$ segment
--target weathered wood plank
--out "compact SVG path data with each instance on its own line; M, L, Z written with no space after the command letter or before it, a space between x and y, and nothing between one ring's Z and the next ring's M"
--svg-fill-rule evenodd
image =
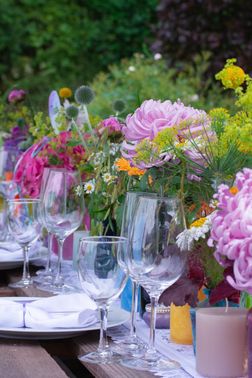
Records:
M44 349L37 342L28 342L5 340L0 340L0 377L7 378L43 378L47 377L58 378L66 378L67 376L64 372Z

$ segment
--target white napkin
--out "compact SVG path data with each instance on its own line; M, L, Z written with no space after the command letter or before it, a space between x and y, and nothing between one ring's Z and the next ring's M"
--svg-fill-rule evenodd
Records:
M19 244L18 244L14 242L0 242L0 262L11 261L19 260L23 260L23 253L22 249ZM32 245L29 253L29 257L33 257L33 255L37 252L38 246L38 242Z
M53 297L40 299L23 305L23 303L0 299L0 326L5 328L24 327L36 329L63 328L80 328L89 326L97 322L96 305L86 294L83 293L79 294L75 294L61 295Z

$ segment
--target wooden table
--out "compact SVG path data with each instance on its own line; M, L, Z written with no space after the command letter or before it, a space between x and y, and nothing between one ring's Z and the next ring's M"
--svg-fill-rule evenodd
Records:
M98 345L99 331L86 332L81 336L69 339L42 341L25 341L0 339L0 378L64 378L68 377L73 378L87 378L91 377L104 378L153 378L154 374L147 372L142 372L125 368L119 365L99 365L83 363L78 360L77 356L96 350ZM20 270L13 270L9 271L1 271L0 276L0 296L14 296L47 297L52 295L45 292L34 288L30 289L11 289L7 287L8 283L17 281L20 277Z

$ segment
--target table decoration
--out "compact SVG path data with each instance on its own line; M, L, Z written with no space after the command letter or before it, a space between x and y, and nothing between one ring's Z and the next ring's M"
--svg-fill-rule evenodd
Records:
M190 314L190 307L187 303L183 306L176 306L173 304L171 304L170 317L170 340L178 344L187 344L191 345L193 341L192 328L192 324Z
M198 309L196 312L196 368L199 373L207 377L243 377L247 372L247 310L239 308L226 308L222 307L216 308L210 308Z

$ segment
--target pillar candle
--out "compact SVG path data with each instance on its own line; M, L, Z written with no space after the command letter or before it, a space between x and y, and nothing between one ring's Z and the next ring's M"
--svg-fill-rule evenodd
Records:
M225 378L240 377L245 375L247 370L247 309L237 308L211 307L209 308L204 308L196 310L196 368L199 373L206 377L214 377Z
M170 340L175 343L180 344L192 344L193 339L192 338L192 327L190 315L190 306L187 304L183 306L175 306L172 302L170 310Z

